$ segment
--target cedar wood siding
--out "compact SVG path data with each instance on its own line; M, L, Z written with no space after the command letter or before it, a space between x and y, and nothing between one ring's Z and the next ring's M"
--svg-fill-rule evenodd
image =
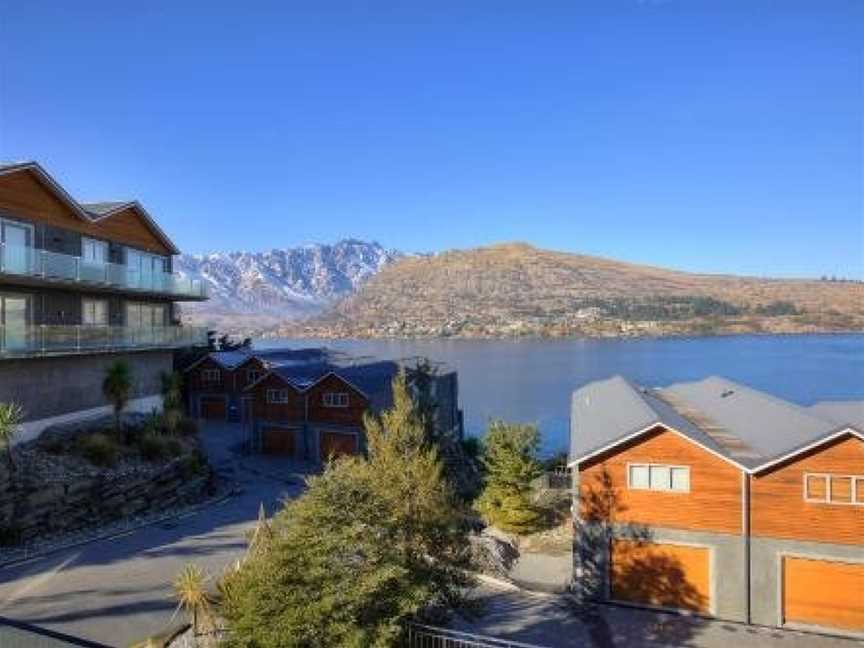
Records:
M307 392L309 421L316 423L330 423L334 424L363 427L363 415L369 405L368 400L354 388L341 378L335 375L328 375L310 388ZM324 407L323 394L327 392L339 392L348 394L348 407Z
M305 395L276 374L271 373L258 382L251 390L253 398L253 418L261 421L282 422L302 423L305 417ZM266 397L268 389L283 389L288 391L288 403L268 403Z
M170 257L171 252L156 236L145 223L143 219L131 208L95 223L85 222L47 188L28 169L0 175L0 210L7 212L11 216L18 216L47 225L66 229L99 239L116 241L138 248Z
M827 473L864 476L864 440L848 435L794 458L777 468L753 477L751 483L751 534L755 536L864 546L864 506L843 504L811 503L804 500L804 473Z
M205 358L201 363L191 369L187 374L187 385L190 390L206 392L211 394L216 393L224 394L230 392L232 377L231 372L225 369L210 358ZM219 370L221 379L219 383L208 382L203 381L203 371L212 369Z
M741 470L675 433L659 427L602 455L580 464L579 474L580 515L583 520L594 521L607 520L618 523L634 523L643 525L701 531L740 534L742 530L741 497ZM627 467L628 463L656 463L690 467L690 493L680 493L627 489ZM611 480L611 489L604 486L604 468Z
M248 370L257 370L259 373L259 378L264 376L267 372L267 370L262 362L258 358L252 357L233 369L233 380L232 387L234 391L243 392L253 381L248 381Z

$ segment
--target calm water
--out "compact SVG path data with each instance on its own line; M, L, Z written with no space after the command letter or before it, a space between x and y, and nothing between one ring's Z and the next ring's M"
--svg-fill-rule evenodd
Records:
M567 448L569 401L571 391L585 383L619 373L647 386L661 386L680 381L696 380L714 374L741 382L804 405L827 399L864 399L864 335L813 335L809 336L742 336L736 337L617 340L271 340L259 342L259 347L324 345L354 354L393 359L417 355L444 362L459 372L461 405L465 415L466 431L481 435L491 417L538 424L542 433L545 453Z

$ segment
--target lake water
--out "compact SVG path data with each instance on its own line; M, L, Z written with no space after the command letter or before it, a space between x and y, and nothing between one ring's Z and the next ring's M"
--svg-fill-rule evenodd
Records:
M607 340L311 340L266 340L256 343L257 347L327 346L356 355L392 359L421 355L445 363L459 372L461 406L464 412L467 433L482 434L489 420L494 418L538 424L542 434L544 453L567 449L570 393L587 382L621 374L645 386L660 386L717 375L741 382L803 405L830 399L864 399L864 334L851 335L757 336Z

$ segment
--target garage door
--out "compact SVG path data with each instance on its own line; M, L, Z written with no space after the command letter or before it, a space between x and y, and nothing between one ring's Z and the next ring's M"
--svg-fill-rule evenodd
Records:
M210 420L226 420L226 402L224 398L218 397L202 397L200 401L200 414L202 418Z
M628 540L613 540L610 554L610 578L611 598L615 600L691 611L708 614L710 609L710 553L707 548L668 544L644 543Z
M856 631L864 631L864 564L857 564L791 557L785 557L783 561L783 605L785 622L834 628Z
M263 429L262 438L262 448L264 453L269 454L284 455L295 456L296 446L296 438L297 430L293 428L275 428L272 427Z
M355 454L357 449L356 444L356 436L352 434L348 434L333 432L322 432L321 436L320 451L320 459L323 461L333 457Z

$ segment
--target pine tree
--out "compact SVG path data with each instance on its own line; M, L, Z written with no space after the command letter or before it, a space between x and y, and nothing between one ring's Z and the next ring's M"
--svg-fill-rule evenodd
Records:
M309 480L307 492L275 515L267 551L251 551L239 571L231 574L223 612L230 628L229 646L389 646L398 644L403 622L434 602L458 603L468 582L462 570L467 553L461 515L455 507L434 447L426 442L422 422L409 395L403 375L394 380L394 406L379 417L366 417L369 458L343 457L328 464L323 474Z
M539 432L535 426L506 423L502 421L493 421L484 438L482 459L486 472L485 486L476 506L488 523L509 532L520 533L530 533L538 528L542 516L532 501L532 481L542 474L542 467L537 458L539 447Z

